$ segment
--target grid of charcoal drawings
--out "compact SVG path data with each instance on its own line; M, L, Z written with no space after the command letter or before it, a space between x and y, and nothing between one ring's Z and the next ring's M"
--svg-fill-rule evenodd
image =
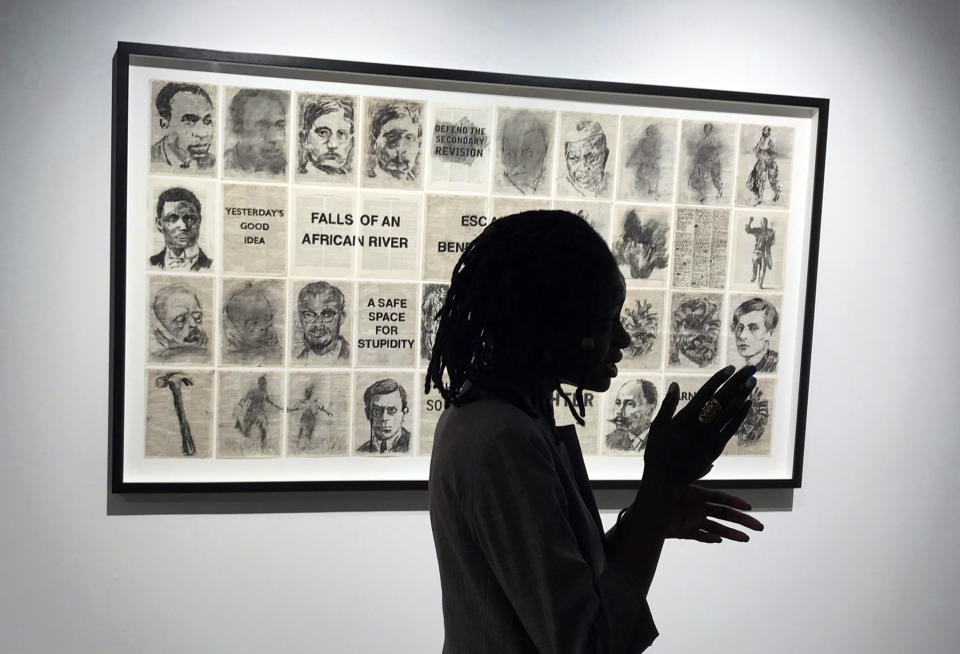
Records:
M586 392L586 425L578 429L585 455L642 456L649 423L668 385L676 380L685 401L712 372L726 364L757 364L759 381L750 415L725 455L769 455L776 391L794 130L790 127L684 118L453 104L411 98L263 89L157 79L150 82L150 160L143 208L149 228L146 259L145 456L174 458L381 457L429 456L442 401L436 391L424 396L424 373L450 274L465 245L496 218L527 209L559 208L581 214L609 244L627 283L627 296L621 318L632 339L608 392ZM572 422L564 402L554 397L558 424Z

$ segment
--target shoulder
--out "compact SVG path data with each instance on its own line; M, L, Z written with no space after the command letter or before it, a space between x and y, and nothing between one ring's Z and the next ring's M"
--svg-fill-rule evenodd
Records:
M149 258L149 263L154 266L158 266L163 267L164 261L165 252L165 248L159 252Z
M431 475L478 478L492 473L491 469L501 470L505 461L533 460L547 462L551 459L547 438L549 431L521 409L503 400L495 398L481 398L459 406L450 406L442 414L436 428L431 463Z
M211 267L212 261L200 248L199 252L198 257L194 265L194 269L205 269Z
M166 163L166 159L163 150L163 145L165 136L151 146L151 162Z

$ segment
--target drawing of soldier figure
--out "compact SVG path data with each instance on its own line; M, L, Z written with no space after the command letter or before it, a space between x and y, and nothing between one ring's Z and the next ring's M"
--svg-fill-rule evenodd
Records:
M759 288L762 290L766 271L772 269L772 248L775 242L775 230L769 226L767 217L762 217L760 227L752 227L754 218L752 215L748 220L745 230L747 234L754 236L755 242L753 254L751 282L758 282Z
M722 176L722 164L720 158L722 146L716 134L712 123L706 122L703 126L702 135L696 144L693 156L693 164L688 180L689 186L697 192L699 202L705 202L709 183L712 182L718 199L722 197L723 189Z
M774 192L772 202L776 203L780 197L781 189L779 181L779 168L776 160L777 156L776 146L769 126L763 126L761 136L752 150L757 158L746 182L747 189L754 195L754 204L761 204L767 183Z

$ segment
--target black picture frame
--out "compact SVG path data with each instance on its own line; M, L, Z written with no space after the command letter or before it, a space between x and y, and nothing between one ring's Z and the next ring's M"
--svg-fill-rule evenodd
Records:
M363 490L426 489L426 479L372 479L300 480L150 481L134 480L125 474L124 462L129 455L124 431L126 390L127 307L128 149L131 127L128 114L131 66L159 67L227 74L251 74L290 79L376 79L382 85L405 88L452 89L507 95L522 93L542 98L567 98L576 93L600 103L606 97L633 98L645 105L695 110L737 107L739 111L794 116L811 121L815 135L811 146L806 243L800 289L803 310L800 318L799 357L794 382L796 391L793 451L788 473L774 478L732 478L703 481L704 486L746 488L798 488L801 484L817 275L817 268L829 108L829 99L545 77L221 51L126 42L119 42L113 60L111 187L111 239L109 421L111 492L120 493L327 490ZM635 486L635 478L605 479L594 479L594 488L613 489Z

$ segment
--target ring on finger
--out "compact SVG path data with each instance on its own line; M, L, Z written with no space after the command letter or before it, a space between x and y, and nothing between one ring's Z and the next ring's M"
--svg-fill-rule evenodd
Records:
M698 418L700 423L707 424L713 421L723 408L721 403L717 399L712 397L704 405L701 409Z

